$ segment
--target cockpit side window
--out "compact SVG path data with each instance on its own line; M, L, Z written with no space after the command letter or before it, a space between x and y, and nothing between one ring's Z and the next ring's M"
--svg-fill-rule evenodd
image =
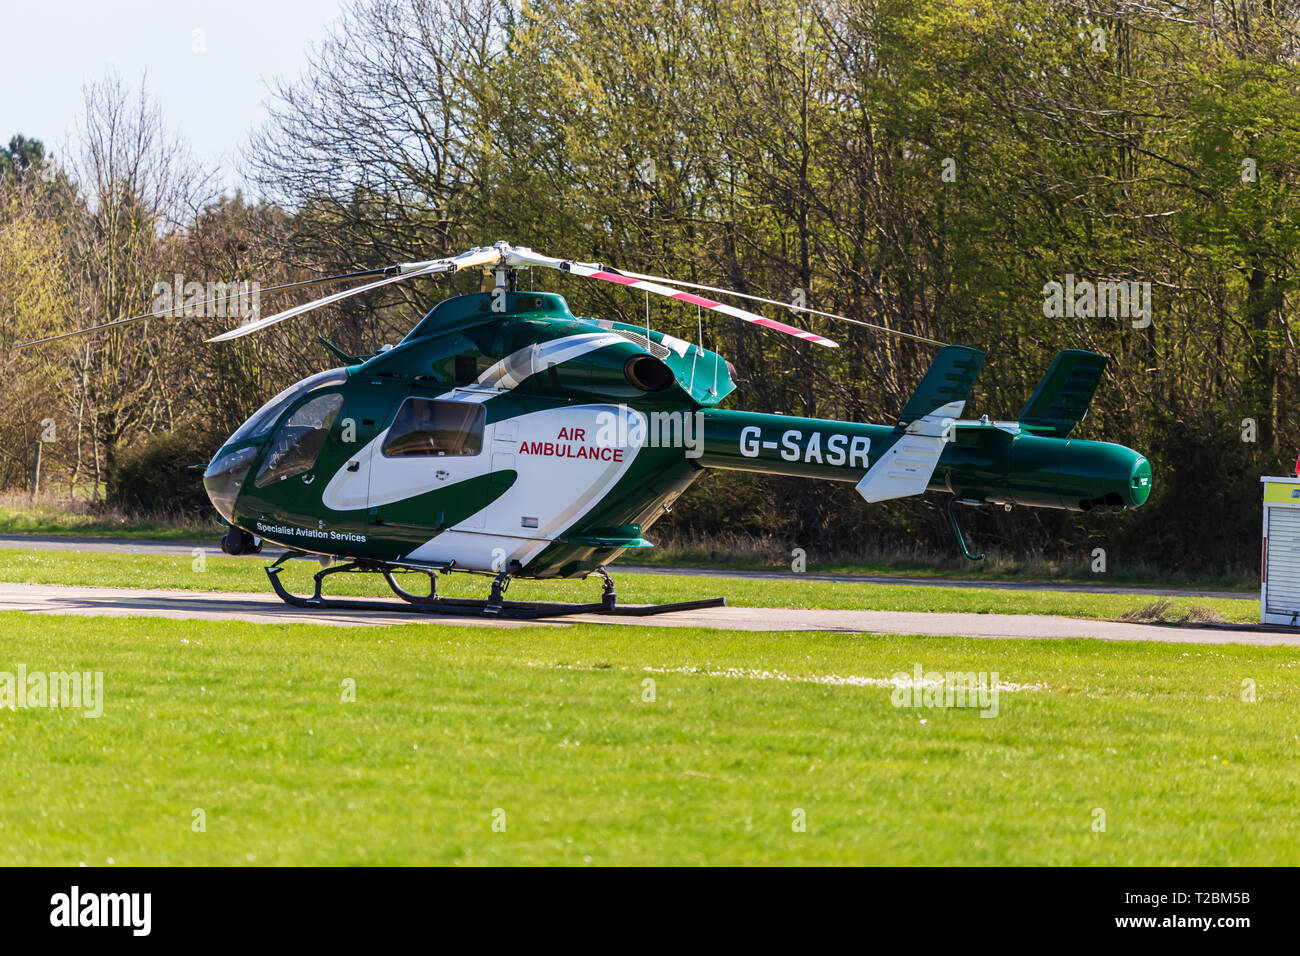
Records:
M316 374L292 385L280 392L260 408L228 439L227 443L258 438L269 432L284 409L300 396L315 389L342 384L347 381L348 373L341 367Z
M471 456L481 453L485 424L485 410L481 404L445 401L412 397L407 399L399 409L382 447L382 454L387 457L452 456Z
M260 488L281 480L309 471L319 455L343 403L343 396L338 393L329 393L312 399L293 412L277 432L255 481L255 486Z

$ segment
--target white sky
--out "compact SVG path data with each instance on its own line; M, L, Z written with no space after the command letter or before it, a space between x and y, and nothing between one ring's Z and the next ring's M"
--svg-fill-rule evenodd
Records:
M73 140L85 82L100 79L110 66L134 89L147 69L147 88L160 105L167 126L181 135L202 165L221 168L220 183L228 189L240 183L237 170L239 148L265 117L271 79L280 76L295 78L305 65L308 46L319 41L340 12L338 0L7 0L0 0L0 31L4 48L0 60L0 145L16 133L44 141L48 153L62 160ZM194 30L203 29L206 52L194 52Z

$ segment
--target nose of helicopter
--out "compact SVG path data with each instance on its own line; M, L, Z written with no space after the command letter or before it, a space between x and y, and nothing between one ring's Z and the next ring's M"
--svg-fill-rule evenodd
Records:
M239 492L257 454L257 448L253 446L244 446L232 449L223 448L215 457L203 474L204 488L215 509L228 522L233 522L234 506Z

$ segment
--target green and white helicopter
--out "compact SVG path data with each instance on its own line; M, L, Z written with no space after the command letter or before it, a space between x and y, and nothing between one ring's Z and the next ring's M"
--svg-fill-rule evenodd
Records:
M332 348L348 365L308 377L275 396L229 437L203 474L206 491L228 528L222 549L235 555L273 544L288 550L266 570L282 599L307 608L357 605L322 596L322 580L339 572L379 573L411 609L533 617L588 611L650 613L726 603L721 599L637 608L619 607L607 566L628 551L651 546L644 535L706 468L853 482L868 503L936 491L949 493L948 514L965 552L952 502L1110 512L1143 505L1151 491L1151 466L1141 454L1120 445L1069 438L1086 411L1106 363L1098 354L1073 350L1060 353L1016 422L958 420L985 356L975 348L944 346L893 425L819 420L717 408L735 388L731 366L717 353L646 327L573 315L561 295L516 289L516 270L541 266L670 298L833 348L829 339L699 294L704 291L771 303L763 298L543 255L500 242L455 256L347 274L379 278L233 329L209 341L231 341L341 299L414 277L481 269L495 274L491 290L440 301L398 344L364 358ZM571 604L508 601L504 596L511 578L580 578L595 573L605 582L600 603ZM312 555L337 562L318 571L311 597L290 595L278 578L284 560ZM437 576L450 571L492 575L491 596L480 602L438 595ZM395 580L408 572L428 576L428 593L413 594Z

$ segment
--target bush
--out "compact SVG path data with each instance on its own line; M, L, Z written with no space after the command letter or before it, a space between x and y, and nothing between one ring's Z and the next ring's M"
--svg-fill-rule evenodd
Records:
M157 433L122 453L107 483L106 495L109 504L131 514L193 515L211 511L211 506L202 485L202 472L221 440L187 428Z

